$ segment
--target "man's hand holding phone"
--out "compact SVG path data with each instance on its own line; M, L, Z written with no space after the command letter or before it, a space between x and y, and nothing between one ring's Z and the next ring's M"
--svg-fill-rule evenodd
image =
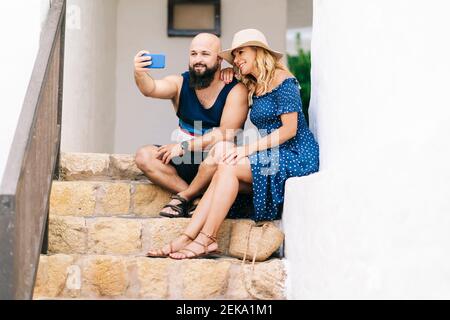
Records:
M165 56L160 54L151 54L147 51L143 50L144 51L141 51L136 55L134 60L135 64L135 71L140 73L149 71L149 69L161 69L165 68Z
M143 54L150 54L148 53L150 52L142 50L144 51L141 51L136 55L134 59L135 71L138 73L145 73L149 72L149 68L147 68L147 67L152 65L151 56L147 56Z

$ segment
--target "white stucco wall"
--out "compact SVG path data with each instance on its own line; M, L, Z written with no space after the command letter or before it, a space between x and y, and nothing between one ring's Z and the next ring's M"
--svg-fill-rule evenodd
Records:
M188 49L192 38L167 38L167 0L119 0L118 11L117 72L117 107L114 151L118 153L134 153L141 145L161 143L169 143L171 134L177 125L177 118L169 101L144 98L135 85L133 75L133 58L138 51L146 49L153 53L166 53L166 69L152 72L155 78L161 78L170 74L180 74L188 69ZM285 36L287 20L287 0L248 0L244 1L222 0L222 42L225 47L230 46L234 33L238 30L251 27L260 29L265 33L273 47L283 52L287 46ZM247 14L257 10L259 14Z
M450 298L450 214L450 171L448 165L450 161L450 98L448 91L450 72L450 44L447 40L450 21L447 16L450 9L449 1L387 0L370 1L350 0L333 1L315 0L314 5L314 23L312 48L313 66L313 92L311 110L311 122L321 148L321 173L288 181L286 189L286 204L284 218L287 239L286 252L288 261L289 297L298 299L329 298L379 299L402 298Z
M102 152L109 153L113 152L116 109L116 36L117 0L67 0L67 18L65 64L62 135L61 150L71 152Z
M39 46L39 41L41 29L41 23L45 22L49 7L49 2L41 0L18 0L14 1L0 1L0 37L1 41L0 60L0 86L2 95L1 97L0 120L0 182L1 182L11 146L17 126L17 122L21 111L24 99L36 58Z

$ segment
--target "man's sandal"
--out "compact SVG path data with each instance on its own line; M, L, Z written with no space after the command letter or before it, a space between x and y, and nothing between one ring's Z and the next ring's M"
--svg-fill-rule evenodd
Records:
M188 200L187 200L180 196L176 194L171 196L171 199L180 201L180 203L176 205L168 204L163 207L162 210L166 208L170 208L174 211L178 213L178 214L169 213L161 211L159 214L161 216L171 218L183 218L188 217L187 214Z
M200 197L195 199L194 199L191 204L187 212L187 217L192 218L193 215L201 199Z
M166 254L162 249L149 250L151 251L155 251L157 253L153 254L152 255L149 251L146 255L146 257L153 258L165 258L169 257L170 254L175 252L177 252L173 250L173 242L175 241L171 241L169 244L169 250L171 251ZM187 237L189 240L194 241L195 239L185 233L183 233L180 235Z
M208 244L204 244L196 240L191 240L200 246L204 247L203 252L199 253L189 249L185 248L182 249L174 253L180 253L184 255L184 257L180 258L174 258L170 255L171 258L177 260L191 259L208 258L218 258L221 253L218 249L211 251L207 250L209 246L214 243L217 243L217 238L211 235L206 234L202 231L199 232L208 238L213 241L214 242L212 242ZM193 255L188 255L188 254L192 254Z

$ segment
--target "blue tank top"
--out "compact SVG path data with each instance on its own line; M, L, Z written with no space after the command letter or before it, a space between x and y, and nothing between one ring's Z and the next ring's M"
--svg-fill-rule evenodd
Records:
M216 100L211 108L205 109L200 102L195 91L189 87L189 82L190 76L188 71L182 74L183 78L183 82L179 100L177 115L179 119L179 125L181 129L192 135L202 135L214 128L220 126L221 118L228 94L238 82L235 78L230 84L226 84L219 94Z

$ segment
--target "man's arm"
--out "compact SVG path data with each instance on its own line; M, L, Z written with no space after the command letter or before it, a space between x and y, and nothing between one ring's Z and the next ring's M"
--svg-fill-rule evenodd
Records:
M238 83L230 92L227 98L225 106L222 115L220 127L202 136L189 141L189 146L188 150L193 151L200 151L208 148L221 141L232 141L238 131L242 129L246 121L249 109L248 104L248 92L244 84Z
M188 151L201 151L206 149L221 141L232 141L239 130L243 128L248 114L248 92L245 86L239 83L231 90L227 98L222 115L220 127L200 137L188 141ZM181 144L171 144L173 145L164 146L158 149L158 157L161 157L163 163L168 164L172 158L179 156L183 154Z
M135 79L136 84L141 92L144 96L149 97L163 99L170 99L175 100L178 94L178 92L183 80L181 76L171 75L173 76L168 76L161 80L156 80L151 77L149 73L150 70L144 67L151 65L151 58L147 56L141 56L145 53L149 53L146 51L140 51L135 57L134 61L135 65L134 73Z

